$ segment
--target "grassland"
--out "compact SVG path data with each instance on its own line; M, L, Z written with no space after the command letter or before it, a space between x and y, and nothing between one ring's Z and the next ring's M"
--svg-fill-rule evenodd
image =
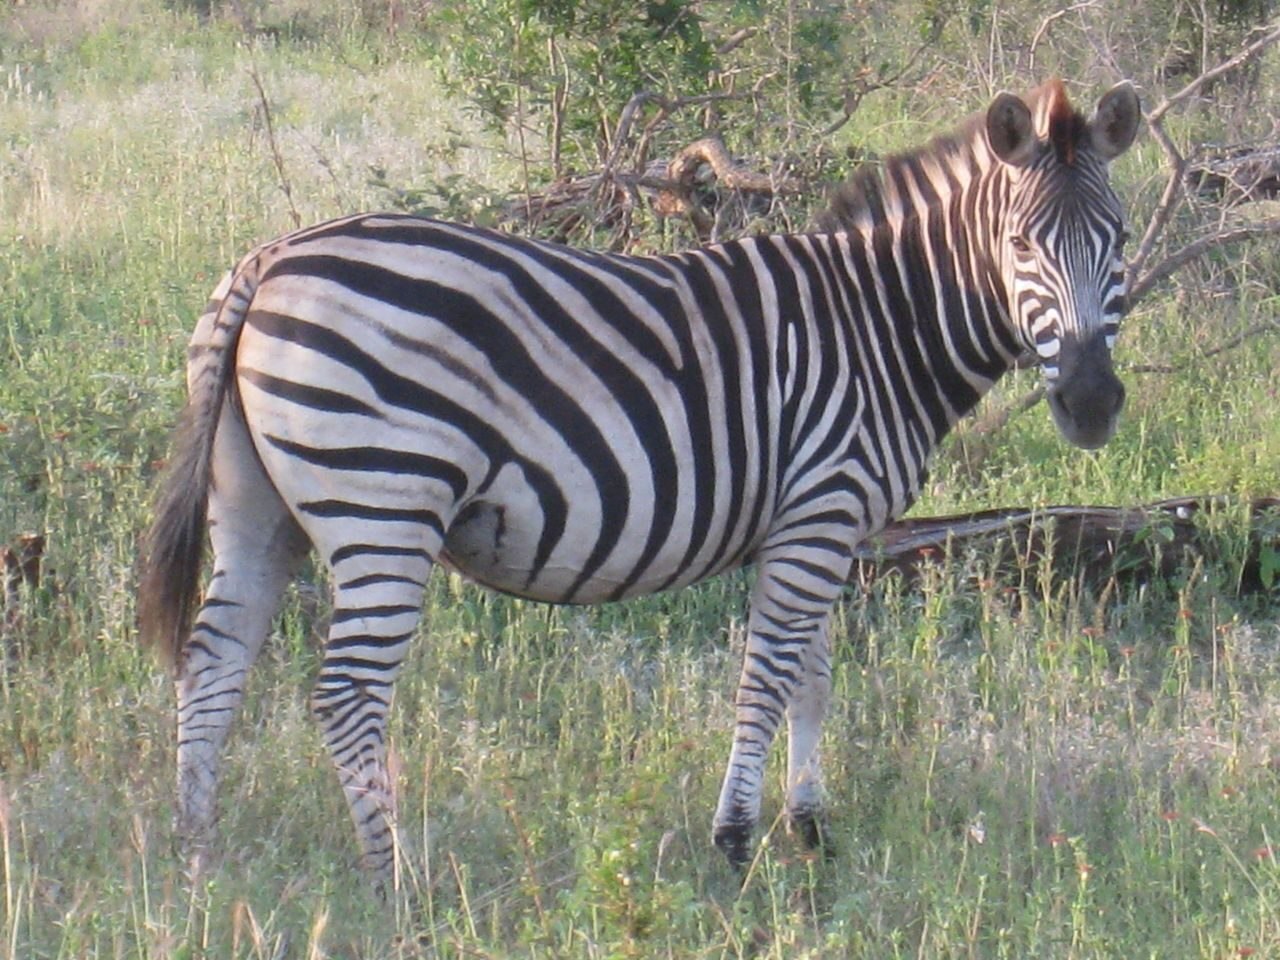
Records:
M249 41L232 22L198 23L155 2L16 6L0 13L0 539L27 530L48 531L47 576L7 616L0 659L0 957L132 957L1202 957L1280 956L1280 633L1277 600L1234 596L1242 542L1238 510L1206 520L1226 547L1226 560L1098 596L1030 561L1013 580L995 580L984 556L954 556L929 572L920 591L889 582L850 595L836 617L837 691L824 745L838 857L816 860L774 828L743 883L710 850L709 821L728 744L747 580L737 575L681 593L596 609L552 609L489 595L442 575L432 584L427 630L404 669L392 728L404 842L400 888L384 907L363 890L343 803L304 705L316 661L316 591L300 585L258 669L226 762L220 860L194 889L186 880L171 837L172 700L168 680L133 637L133 566L151 484L182 396L181 359L189 327L217 277L251 243L303 222L387 203L369 171L417 185L457 174L501 187L515 179L513 160L438 88L429 50L337 17L318 35ZM1280 483L1279 337L1259 335L1206 361L1199 354L1280 311L1280 253L1241 247L1142 303L1128 322L1119 352L1131 393L1122 435L1093 456L1066 450L1039 409L1015 418L994 443L949 445L919 512L1053 502L1128 503L1182 493L1275 494ZM891 148L946 123L920 101L886 98L869 107L855 135ZM1138 221L1153 205L1161 158L1149 142L1116 167ZM283 193L249 70L267 89L290 198ZM1031 372L1015 376L995 402L1008 402L1036 382ZM1174 363L1174 373L1134 373L1134 366ZM765 808L781 804L775 765Z

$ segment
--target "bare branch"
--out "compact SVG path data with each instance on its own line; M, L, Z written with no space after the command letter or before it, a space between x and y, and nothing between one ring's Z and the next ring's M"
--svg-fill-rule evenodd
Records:
M1181 102L1193 96L1206 84L1226 74L1254 58L1280 39L1280 20L1266 28L1268 32L1233 56L1213 67L1204 71L1177 92L1163 100L1159 105L1149 112L1147 118L1149 124L1158 123L1169 109Z
M758 34L759 28L755 26L749 26L740 29L721 42L716 51L717 55L723 56L733 51Z
M1128 299L1130 307L1148 295L1156 285L1189 263L1213 249L1261 237L1280 234L1280 216L1261 221L1218 231L1192 241L1145 272L1129 286Z
M1137 251L1128 264L1129 276L1137 276L1141 274L1159 238L1163 233L1178 201L1182 197L1186 160L1164 131L1162 125L1158 122L1149 124L1150 131L1165 152L1169 173L1159 202L1144 232Z
M1096 0L1081 0L1081 1L1053 12L1044 18L1036 31L1030 45L1029 52L1028 71L1034 73L1035 67L1035 57L1038 46L1051 25L1057 20L1071 13L1096 6Z
M973 425L971 433L976 436L987 436L997 432L1006 426L1011 419L1035 407L1045 397L1046 387L1041 383L1012 402L990 411Z
M1048 561L1051 576L1086 583L1105 594L1118 582L1144 582L1172 576L1184 564L1216 563L1230 571L1237 593L1265 593L1272 585L1266 562L1280 544L1273 521L1280 509L1280 498L1262 497L1243 502L1225 496L1183 497L1135 506L1057 506L1001 508L948 516L907 518L892 523L856 547L852 577L863 585L890 574L902 575L909 584L918 584L927 566L979 554L983 560L978 567L958 566L988 591L1000 581L1014 587L1024 582L1028 566ZM1242 507L1248 511L1243 545L1233 537L1229 543L1194 518L1216 514L1238 516Z
M652 91L642 90L633 95L623 107L616 127L610 152L603 167L603 172L607 175L615 171L620 161L623 148L629 139L638 115L643 108L652 104L658 104L660 117L665 117L679 110L692 106L701 106L714 102L748 99L752 94L731 92L713 93L671 98L665 97Z
M1175 93L1165 98L1147 113L1148 128L1165 154L1169 173L1161 198L1145 230L1137 251L1129 263L1130 276L1141 277L1147 262L1166 227L1183 192L1187 160L1164 129L1163 119L1170 109L1192 97L1208 83L1228 73L1256 57L1280 38L1280 21L1268 28L1267 33L1232 56L1213 67L1205 70ZM1150 288L1144 278L1131 286L1131 298L1136 290L1144 293Z

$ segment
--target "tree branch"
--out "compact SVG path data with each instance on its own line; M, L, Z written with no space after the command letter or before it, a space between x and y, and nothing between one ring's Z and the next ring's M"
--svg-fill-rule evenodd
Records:
M1268 32L1231 57L1212 68L1205 70L1176 93L1168 97L1147 114L1148 123L1159 123L1167 111L1175 105L1195 95L1205 84L1226 74L1256 57L1268 47L1280 39L1280 21L1265 27Z
M623 107L616 127L610 151L601 172L607 177L613 174L620 161L623 148L629 139L638 114L648 104L658 104L660 116L665 116L690 106L700 106L714 102L747 99L751 94L731 92L715 93L669 98L648 90L642 90L633 95Z
M1164 129L1163 119L1170 109L1194 96L1208 83L1226 74L1253 59L1280 39L1280 21L1267 27L1268 32L1232 56L1213 67L1205 70L1175 93L1165 98L1147 113L1148 128L1166 156L1169 173L1161 198L1145 230L1137 252L1129 263L1130 276L1142 278L1133 284L1132 288L1142 287L1144 293L1149 287L1143 276L1143 271L1160 237L1163 233L1183 192L1187 161Z
M1155 286L1178 270L1211 250L1260 237L1280 234L1280 217L1274 217L1259 222L1217 231L1188 243L1176 252L1166 257L1131 284L1128 293L1128 304L1130 308L1150 293Z
M1061 8L1045 17L1040 24L1033 37L1029 49L1028 71L1034 75L1035 69L1035 59L1038 46L1051 25L1056 21L1071 13L1096 6L1096 0L1081 0L1069 6Z

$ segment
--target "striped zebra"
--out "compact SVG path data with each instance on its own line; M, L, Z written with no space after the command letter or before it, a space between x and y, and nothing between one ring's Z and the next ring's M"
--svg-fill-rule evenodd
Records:
M597 603L681 587L750 562L756 569L729 761L713 823L713 841L736 866L750 860L767 752L784 718L788 729L786 813L808 843L822 842L819 736L832 682L827 618L850 573L852 547L909 508L939 440L1025 351L1039 354L1053 418L1068 442L1093 449L1110 438L1125 396L1109 355L1124 306L1124 213L1109 184L1108 163L1129 147L1141 118L1137 94L1125 83L1107 92L1086 120L1056 80L1023 99L1005 92L955 132L860 176L838 194L816 233L755 237L670 256L642 257L586 252L482 229L400 215L358 215L298 231L255 248L218 286L190 341L187 403L147 544L139 599L140 633L166 656L177 678L177 829L198 853L212 840L220 754L254 662L295 565L314 547L331 572L333 615L310 705L340 778L366 866L380 885L392 876L395 794L386 763L385 730L397 670L418 627L426 578L438 562L502 592L552 603ZM206 528L213 552L213 573L195 613Z

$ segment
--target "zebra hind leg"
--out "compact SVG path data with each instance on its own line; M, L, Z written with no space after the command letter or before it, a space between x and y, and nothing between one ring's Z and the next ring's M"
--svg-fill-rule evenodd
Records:
M787 708L788 738L787 791L786 807L789 827L812 849L819 849L829 859L835 853L825 815L819 743L832 687L830 644L825 626L804 651L801 684L796 687Z
M247 672L261 649L290 577L306 548L306 541L235 424L224 416L215 445L213 481L209 504L208 525L213 554L213 573L202 605L178 657L175 682L178 708L176 834L187 853L193 873L198 873L209 852L217 818L216 795L221 757L229 730L241 704Z
M343 788L360 847L362 864L383 896L393 882L396 863L395 790L387 765L386 727L394 680L419 621L424 587L432 565L430 553L417 547L362 546L338 551L333 560L334 611L322 664L312 695L311 706Z

